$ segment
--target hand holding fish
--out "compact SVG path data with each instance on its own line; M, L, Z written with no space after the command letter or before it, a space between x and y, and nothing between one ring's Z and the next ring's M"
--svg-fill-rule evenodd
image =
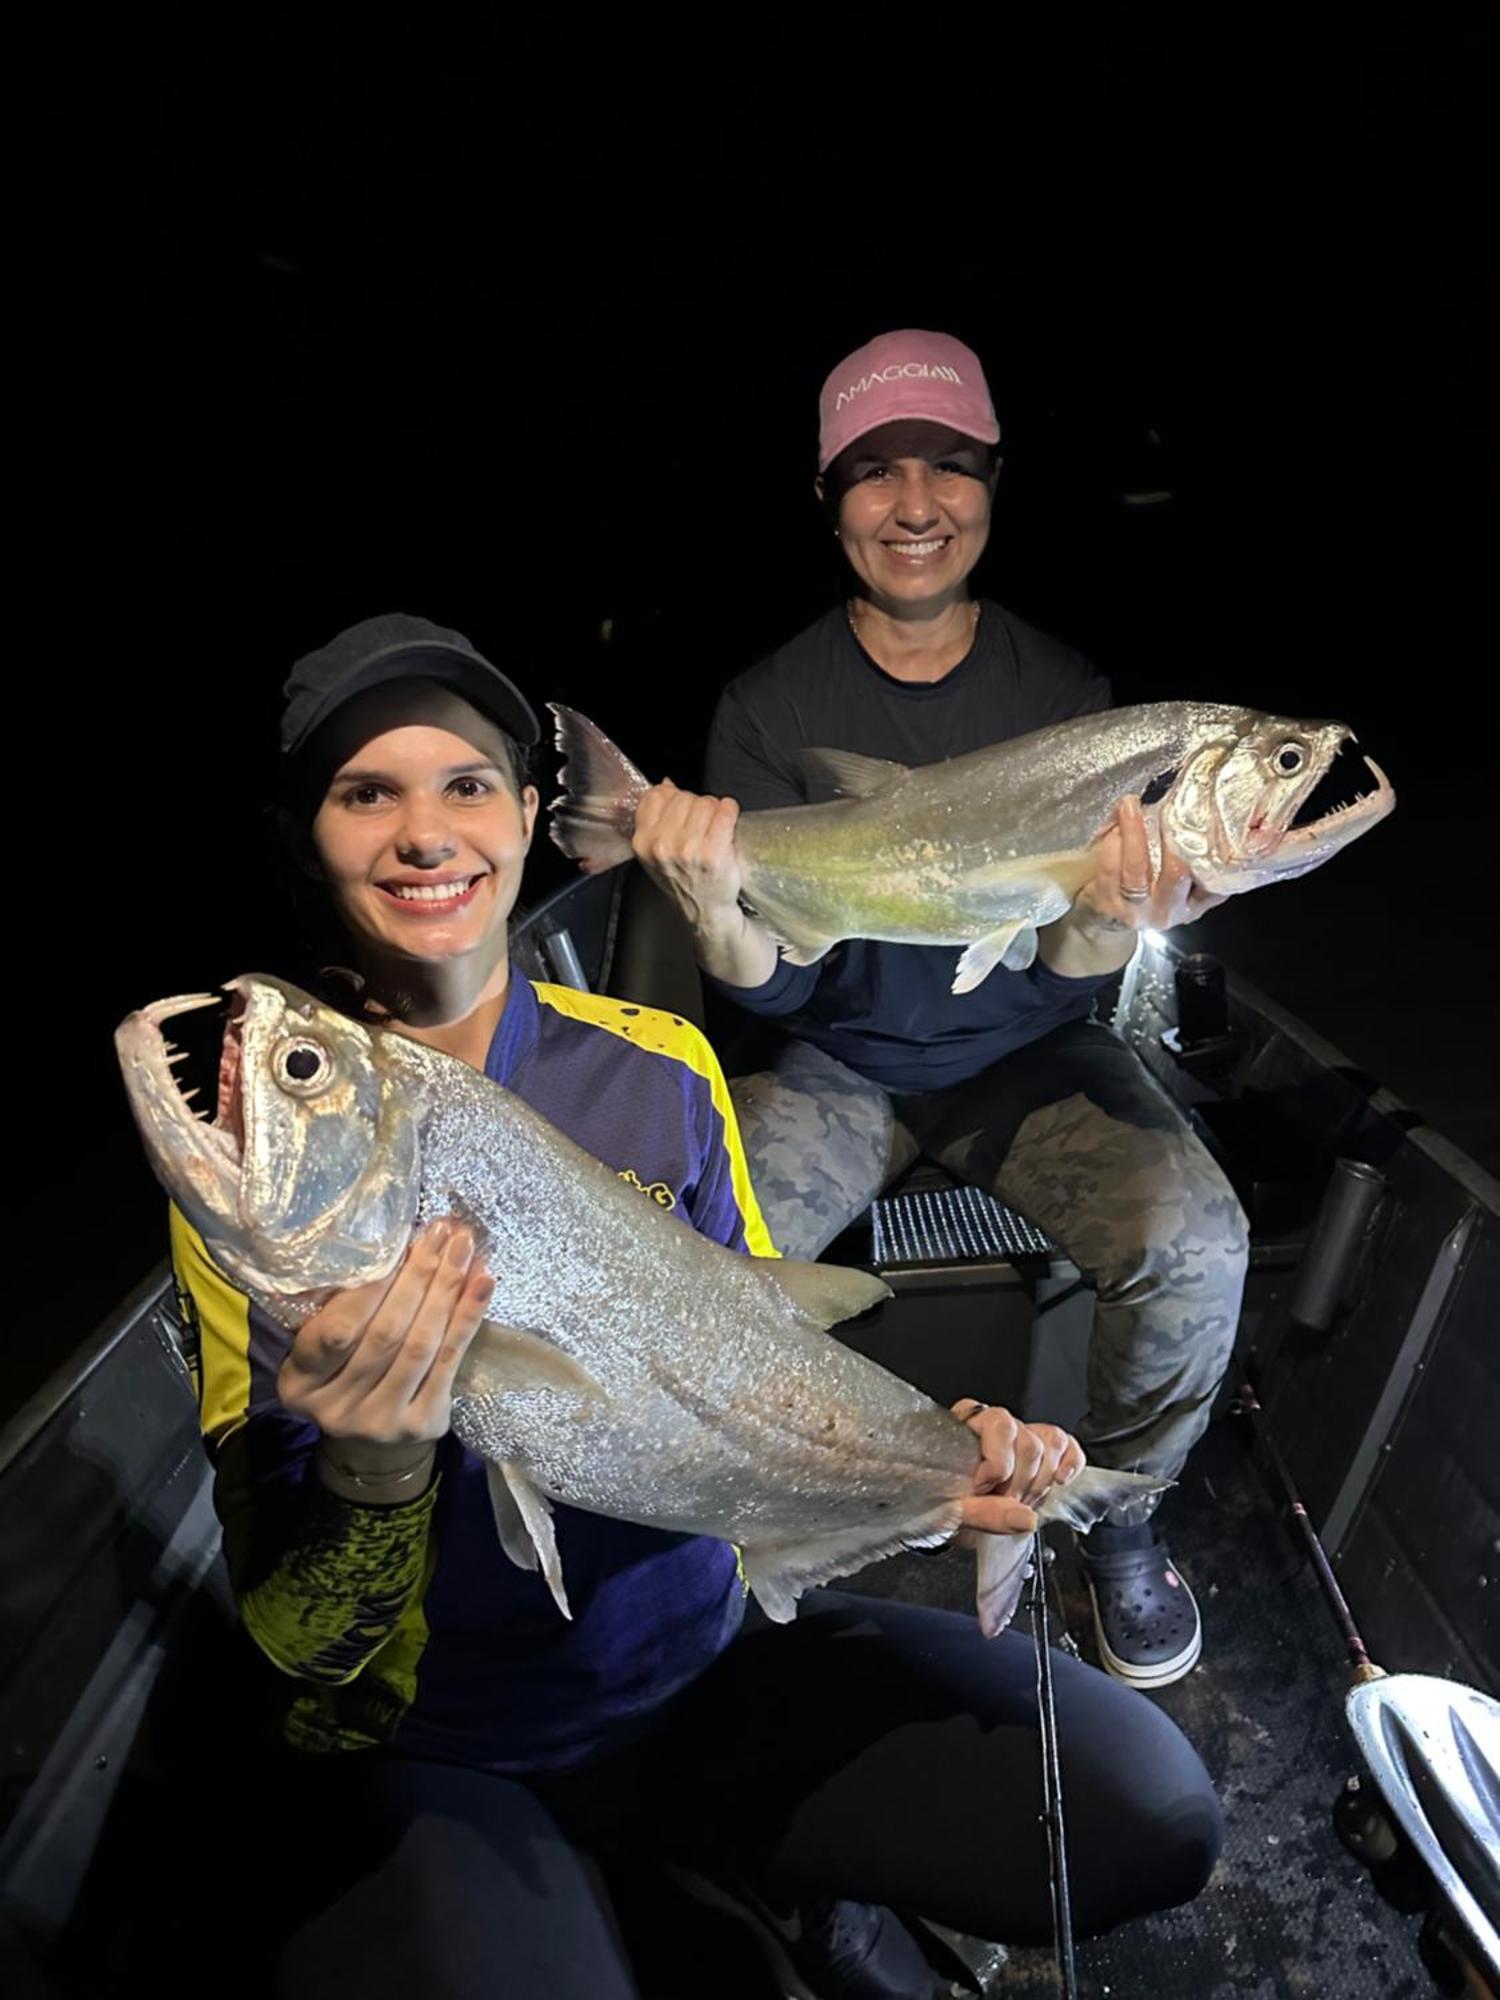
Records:
M735 844L735 827L740 813L737 802L683 791L667 778L645 792L636 808L632 843L637 857L685 908L695 913L695 924L708 924L736 907L742 884L742 872Z
M325 1444L319 1458L319 1477L336 1491L370 1504L412 1498L430 1463L430 1445L449 1430L454 1377L482 1320L495 1284L475 1257L471 1231L442 1219L418 1238L395 1272L386 1279L338 1291L298 1330L277 1381L284 1407L317 1423Z
M635 855L655 883L674 902L693 931L705 969L731 984L749 987L762 984L773 972L778 952L774 940L740 905L744 873L735 838L740 809L736 801L693 794L666 780L644 792L637 804L631 838Z
M963 1398L952 1410L980 1439L982 1457L976 1472L975 1491L962 1501L962 1529L997 1534L1030 1534L1036 1532L1037 1518L1033 1510L1054 1486L1069 1484L1084 1468L1085 1456L1076 1439L1052 1424L1023 1424L1007 1410Z
M116 1042L133 1110L154 1166L212 1261L270 1317L297 1331L278 1383L282 1405L319 1426L318 1477L338 1495L368 1505L417 1497L430 1474L432 1443L447 1432L484 1461L500 1544L519 1568L540 1569L561 1615L570 1616L551 1508L556 1503L738 1545L749 1586L773 1622L789 1622L802 1593L901 1549L941 1546L968 1522L977 1528L978 1614L987 1634L1001 1631L1019 1602L1031 1515L1085 1529L1106 1512L1149 1503L1164 1481L1096 1467L1059 1479L1080 1456L1071 1441L995 1410L959 1418L827 1332L890 1296L882 1280L862 1270L741 1254L685 1227L507 1091L453 1056L398 1032L358 1021L277 980L251 975L235 980L221 1048L219 1118L201 1122L180 1087L162 1025L212 996L174 995L122 1022ZM473 1246L499 1274L493 1292ZM424 1218L445 1220L408 1245Z
M1226 895L1210 893L1196 883L1190 864L1177 853L1166 833L1162 832L1160 866L1154 869L1141 798L1131 793L1120 802L1115 824L1098 843L1096 872L1080 892L1074 907L1116 926L1136 931L1148 928L1165 931L1190 922L1226 901Z
M1389 814L1396 797L1380 768L1364 758L1330 778L1352 734L1342 723L1301 721L1218 704L1177 702L1089 714L928 766L910 768L837 749L804 749L799 757L808 783L837 794L814 804L724 814L715 835L734 845L741 894L759 921L724 931L761 952L758 968L722 965L699 947L704 968L730 985L759 986L773 971L772 938L793 965L815 965L840 941L859 938L960 948L952 991L971 993L997 968L1025 971L1051 928L1046 963L1068 976L1114 971L1140 928L1166 929L1191 920L1223 897L1308 873ZM629 859L637 809L654 788L589 719L555 704L564 791L552 807L552 838L590 873ZM1319 812L1347 784L1360 789ZM677 895L672 876L657 872L667 893ZM1153 870L1149 854L1159 841L1163 862Z
M1054 972L1073 977L1095 976L1120 969L1134 951L1136 934L1147 929L1165 932L1194 921L1228 899L1203 889L1163 828L1160 835L1160 863L1155 866L1140 796L1129 793L1119 804L1114 822L1094 845L1095 869L1066 915L1039 932L1039 955Z

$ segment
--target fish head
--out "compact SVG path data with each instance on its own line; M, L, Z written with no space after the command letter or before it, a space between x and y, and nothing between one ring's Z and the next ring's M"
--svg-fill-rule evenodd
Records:
M178 1086L163 1024L176 1016L218 1002L212 993L159 1001L128 1017L115 1036L130 1104L156 1174L226 1272L249 1291L290 1297L371 1281L394 1270L412 1233L419 1195L421 1102L412 1080L388 1061L388 1039L280 980L249 974L226 984L230 1000L219 1061L217 1110L212 1122L196 1111Z
M1353 733L1339 722L1303 722L1261 714L1229 742L1210 743L1185 758L1161 804L1161 827L1202 888L1218 895L1234 894L1311 871L1389 814L1396 796L1383 772L1370 759L1352 756Z

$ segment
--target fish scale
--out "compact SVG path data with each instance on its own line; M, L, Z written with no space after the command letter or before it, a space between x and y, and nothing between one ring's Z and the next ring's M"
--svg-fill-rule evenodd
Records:
M282 1325L297 1326L331 1289L387 1276L422 1223L455 1214L472 1225L495 1280L495 1294L458 1375L452 1425L461 1442L488 1462L498 1531L512 1559L543 1571L563 1612L568 1606L549 1514L552 1502L738 1544L751 1586L772 1619L791 1618L799 1592L897 1550L950 1539L977 1478L976 1434L915 1388L830 1336L825 1329L889 1295L869 1272L738 1255L643 1197L510 1092L454 1058L397 1032L362 1025L283 983L253 974L229 983L243 1010L225 1029L238 1059L224 1061L220 1124L198 1125L176 1087L159 1023L212 995L160 1003L128 1018L115 1038L132 1107L154 1168L225 1273ZM1090 1468L1037 1510L1081 1525L1160 1490L1160 1482ZM982 1537L978 1600L986 1630L999 1630L1014 1610L1029 1541L1013 1535ZM317 1076L289 1076L285 1060L290 1048L322 1056Z
M809 781L830 783L845 795L818 804L743 812L735 825L745 901L795 964L814 963L845 938L964 947L952 991L972 991L999 965L1022 970L1037 953L1037 929L1063 916L1095 872L1095 844L1114 823L1125 796L1153 793L1144 817L1155 866L1166 840L1210 894L1233 895L1316 867L1391 811L1395 795L1380 769L1366 758L1375 789L1300 829L1294 821L1351 734L1342 723L1297 721L1220 703L1162 702L1086 715L939 763L912 769L838 750L810 749L802 754ZM628 860L636 805L648 786L644 777L588 718L554 704L564 790L552 809L552 838L591 872Z

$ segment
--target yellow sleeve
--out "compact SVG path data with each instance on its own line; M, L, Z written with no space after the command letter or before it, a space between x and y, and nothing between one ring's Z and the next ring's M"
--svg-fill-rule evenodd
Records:
M331 1684L348 1683L384 1654L380 1672L396 1699L407 1698L404 1661L414 1669L427 1633L421 1610L438 1482L415 1501L391 1508L358 1507L329 1492L319 1480L312 1457L319 1437L316 1426L287 1412L275 1396L275 1371L290 1341L214 1264L199 1234L174 1206L170 1218L172 1260L190 1361L198 1386L201 1426L215 1463L214 1502L223 1526L231 1580L246 1628L272 1663L289 1675Z

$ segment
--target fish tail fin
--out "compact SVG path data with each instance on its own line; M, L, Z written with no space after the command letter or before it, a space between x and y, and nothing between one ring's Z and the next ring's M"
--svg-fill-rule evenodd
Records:
M1089 1464L1066 1486L1053 1486L1034 1510L1042 1523L1061 1521L1082 1534L1113 1512L1126 1524L1147 1519L1157 1499L1175 1483L1172 1479Z
M1019 1603L1023 1585L1031 1570L1033 1555L1033 1537L1023 1534L1000 1534L984 1533L977 1537L977 1574L976 1607L981 1630L985 1637L994 1638L1009 1625Z
M631 858L635 809L650 783L596 724L579 713L559 704L549 704L556 723L556 747L565 760L559 776L564 791L550 806L552 841L588 874L603 872Z
M1112 1512L1140 1519L1172 1480L1089 1465L1067 1486L1055 1486L1033 1510L1039 1527L1061 1520L1081 1534ZM1033 1562L1034 1536L1027 1534L983 1534L977 1536L977 1613L985 1637L996 1637L1012 1621Z

